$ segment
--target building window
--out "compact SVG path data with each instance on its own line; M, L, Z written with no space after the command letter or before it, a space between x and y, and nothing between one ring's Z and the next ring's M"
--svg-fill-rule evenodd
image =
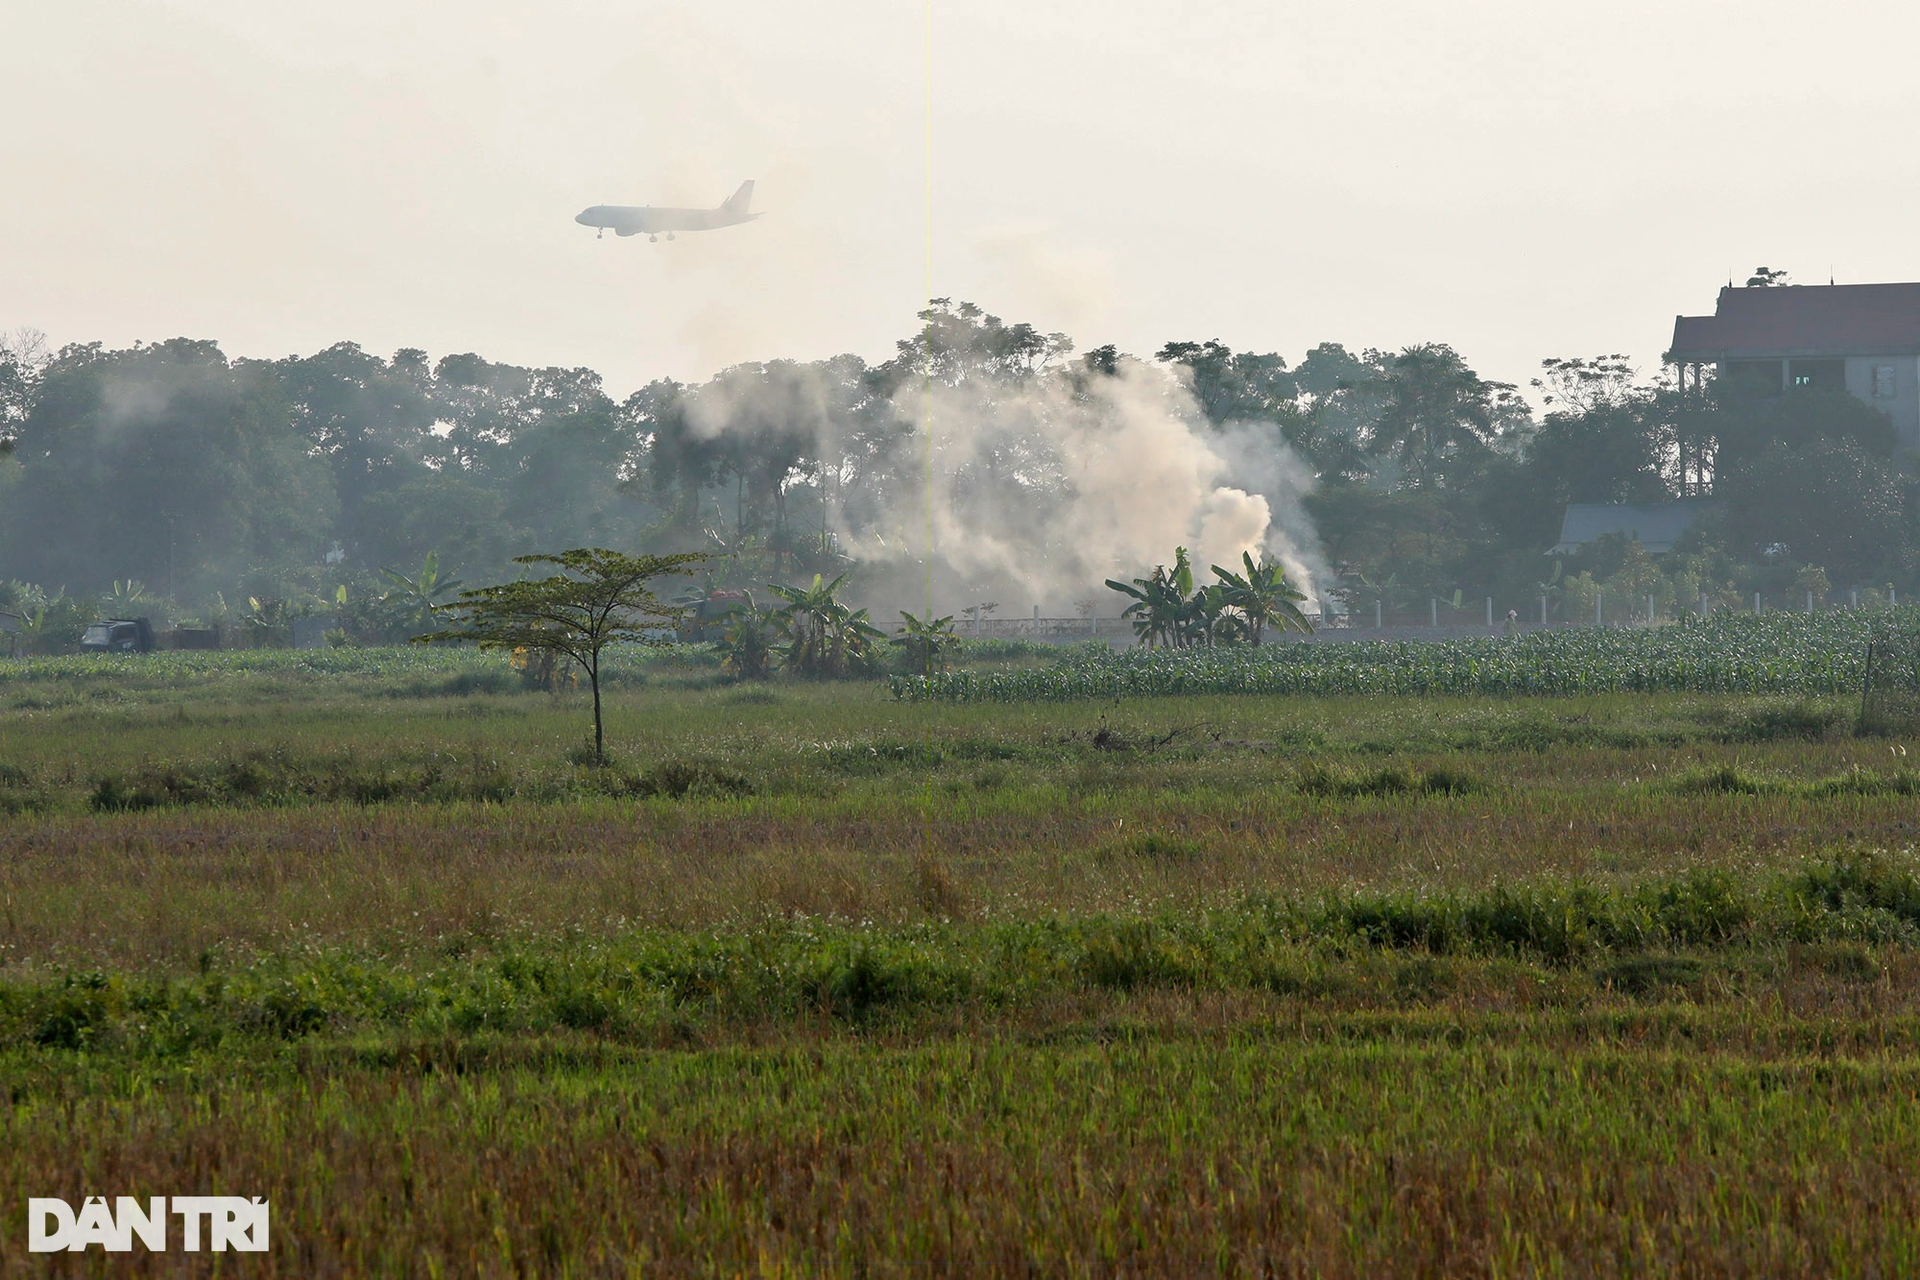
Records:
M1789 361L1788 388L1827 390L1836 391L1845 389L1845 361L1837 359L1806 359Z
M1890 365L1875 365L1872 374L1872 398L1877 399L1892 399L1895 395L1894 367Z

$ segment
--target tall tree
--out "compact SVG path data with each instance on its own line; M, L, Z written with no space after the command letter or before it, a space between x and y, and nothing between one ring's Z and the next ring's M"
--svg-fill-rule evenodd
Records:
M291 428L287 408L269 372L257 364L231 365L212 342L178 339L128 351L104 352L96 345L67 348L48 366L20 432L19 453L24 479L3 514L9 573L93 593L117 578L134 577L188 596L232 587L251 570L288 568L318 562L337 511L329 469Z
M1382 361L1377 387L1381 406L1369 443L1372 453L1395 460L1414 484L1424 486L1441 482L1454 459L1492 445L1502 422L1517 412L1513 387L1481 379L1452 348L1441 343L1409 347Z

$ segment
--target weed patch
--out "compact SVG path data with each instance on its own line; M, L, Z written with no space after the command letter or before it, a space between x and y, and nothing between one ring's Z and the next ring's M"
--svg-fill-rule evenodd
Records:
M1449 766L1437 766L1422 773L1401 767L1390 766L1371 771L1355 772L1322 762L1314 762L1301 769L1295 777L1295 786L1301 793L1313 796L1347 798L1364 796L1419 795L1448 795L1461 794L1479 789L1479 780L1463 770Z
M659 764L638 775L616 775L613 785L613 793L638 798L731 797L749 795L753 789L747 780L741 775L704 761L673 760Z

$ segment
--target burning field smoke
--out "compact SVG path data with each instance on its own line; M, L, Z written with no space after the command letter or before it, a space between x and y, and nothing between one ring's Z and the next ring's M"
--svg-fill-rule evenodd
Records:
M863 564L858 594L883 617L898 607L947 613L985 601L998 602L1010 616L1036 606L1047 616L1069 616L1086 600L1108 617L1119 602L1103 581L1144 576L1185 545L1204 579L1212 563L1238 568L1243 551L1279 560L1310 597L1327 578L1316 538L1301 503L1314 479L1270 423L1238 422L1219 430L1208 423L1179 372L1122 358L1105 374L1078 364L1017 379L912 380L865 419L836 410L837 387L824 385L816 367L786 365L781 377L717 381L702 390L693 419L709 434L762 429L769 421L812 434L816 456L828 460L856 455L879 424L898 444L852 500L828 485L829 518L843 548Z

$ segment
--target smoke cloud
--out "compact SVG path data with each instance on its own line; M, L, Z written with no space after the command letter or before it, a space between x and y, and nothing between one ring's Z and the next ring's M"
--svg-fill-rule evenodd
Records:
M976 377L906 386L880 411L899 446L878 478L870 474L855 498L829 489L828 518L844 550L862 564L856 595L883 618L902 608L950 613L984 602L998 603L1003 615L1073 616L1085 601L1109 617L1121 602L1103 583L1145 576L1185 545L1202 581L1214 563L1238 570L1243 552L1278 560L1311 598L1328 575L1303 502L1314 477L1269 423L1235 422L1220 430L1208 423L1188 387L1185 374L1122 358L1111 375L1090 373L1080 364L1011 381ZM719 378L696 396L694 418L703 434L764 430L769 421L809 432L827 471L860 448L850 436L874 425L842 411L847 391L815 366L785 365L777 377Z

